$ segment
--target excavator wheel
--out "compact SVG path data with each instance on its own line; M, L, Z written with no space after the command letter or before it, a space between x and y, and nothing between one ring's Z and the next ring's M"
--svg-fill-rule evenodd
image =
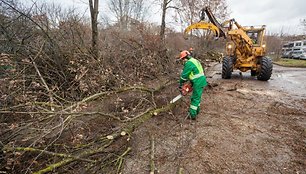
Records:
M257 74L257 79L260 80L265 81L269 80L272 74L272 70L273 68L272 60L270 58L266 57L262 57L260 65L260 70L258 76Z
M233 58L231 57L224 57L222 64L222 78L226 79L230 79L232 74L233 68Z

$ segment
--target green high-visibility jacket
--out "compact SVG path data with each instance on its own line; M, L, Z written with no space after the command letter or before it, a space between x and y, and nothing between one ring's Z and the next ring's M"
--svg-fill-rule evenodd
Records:
M189 80L192 82L193 86L195 86L194 85L198 87L199 86L203 87L207 86L207 83L201 63L196 59L192 57L184 64L184 68L182 74L181 72L180 82L180 86L182 86L184 82L185 82Z

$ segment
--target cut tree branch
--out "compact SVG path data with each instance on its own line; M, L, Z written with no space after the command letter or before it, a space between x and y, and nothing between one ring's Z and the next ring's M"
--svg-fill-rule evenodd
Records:
M35 60L41 53L43 49L44 45L44 43L43 43L39 51L35 56L33 59L31 56L29 56L36 71L40 78L48 93L50 100L51 106L51 110L54 111L54 107L52 106L54 102L53 99L52 92L45 81L38 68L35 62Z
M71 158L77 160L85 161L87 162L94 163L97 161L81 158L79 158L68 154L60 153L56 153L52 152L39 149L27 147L16 147L14 148L10 147L6 147L2 150L9 152L15 151L19 151L36 152L41 153L54 156L62 157L67 158Z

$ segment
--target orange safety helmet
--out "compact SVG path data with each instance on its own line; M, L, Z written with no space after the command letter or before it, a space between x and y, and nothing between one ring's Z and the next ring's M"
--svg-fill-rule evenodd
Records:
M184 59L186 57L190 55L189 51L185 50L181 52L180 55L180 59Z
M189 51L193 51L193 50L192 46L189 50Z
M188 56L189 55L191 54L186 50L182 50L184 51L181 51L180 55L180 59L182 59Z

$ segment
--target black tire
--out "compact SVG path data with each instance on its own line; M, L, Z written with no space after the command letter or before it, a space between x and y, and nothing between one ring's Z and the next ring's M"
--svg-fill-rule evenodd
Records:
M260 69L259 73L257 77L258 80L266 81L269 80L272 74L273 64L272 65L272 60L270 58L266 57L262 57L260 65Z
M251 76L256 76L257 75L257 71L255 70L251 70Z
M222 78L226 79L230 79L232 74L233 68L233 58L229 57L225 57L223 60L222 65Z

